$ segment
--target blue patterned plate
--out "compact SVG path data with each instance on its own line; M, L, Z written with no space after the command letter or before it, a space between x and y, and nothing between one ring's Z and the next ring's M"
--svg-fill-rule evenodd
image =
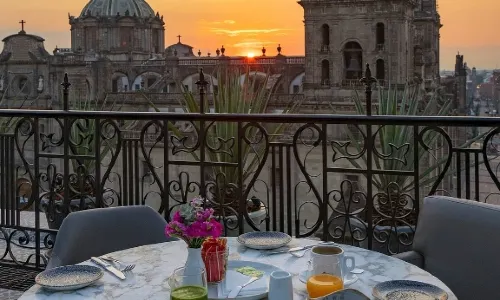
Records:
M46 270L37 275L35 279L35 282L44 288L51 290L57 291L76 290L91 285L100 279L105 273L98 267L87 265L66 265L68 266L63 266L52 269Z
M448 300L448 294L439 287L429 284L415 281L403 280L395 280L379 283L373 289L373 295L376 299L383 300Z
M260 231L256 232L251 232L240 235L237 239L239 243L249 248L260 250L267 250L276 249L284 246L290 242L291 238L288 234L280 232L269 231L269 232Z

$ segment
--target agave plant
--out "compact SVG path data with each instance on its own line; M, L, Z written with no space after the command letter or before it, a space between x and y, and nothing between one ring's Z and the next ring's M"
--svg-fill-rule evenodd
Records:
M269 113L269 105L276 85L268 74L263 80L258 80L257 76L253 76L248 70L244 73L232 70L225 69L216 71L218 92L214 93L212 106L205 97L204 107L206 112L225 114L260 114ZM237 165L239 161L237 149L241 146L243 172L242 177L243 185L247 185L251 179L257 172L266 148L262 145L253 145L238 139L238 124L234 122L217 122L213 123L205 122L207 146L205 152L207 161L227 163ZM217 187L215 194L217 205L223 205L230 202L230 207L235 210L228 214L235 214L238 210L238 201L233 201L236 195L227 192L230 188L224 185L234 185L239 183L239 168L233 166L217 165L210 168L207 174L211 181L216 183ZM186 90L183 85L179 85L183 88L183 96L180 100L180 104L186 113L201 113L201 105L195 94ZM286 128L284 124L264 126L270 141L282 135ZM245 137L251 140L254 138L259 139L262 133L258 128L249 125L244 132ZM286 114L295 112L300 105L301 101L291 101L291 105L280 113ZM182 138L185 134L172 124L168 123L169 129L176 138ZM200 122L193 122L197 132L200 132ZM192 152L191 154L195 160L200 160L198 153ZM155 107L153 103L150 102L151 106Z
M378 86L378 100L377 115L386 115L413 116L419 115L430 116L443 116L450 115L453 109L451 100L446 101L440 95L440 89L427 93L421 85L406 85L403 91L392 88L385 89ZM414 135L413 127L405 125L387 125L379 128L373 128L378 140L373 158L374 167L383 170L413 171L415 155L414 143L419 141ZM416 183L413 176L382 174L372 174L373 185L381 192L387 189L390 185L399 187L399 193L407 193L414 189ZM443 170L447 157L437 157L428 167L420 171L418 182L420 187L427 187L435 182ZM355 129L347 128L346 132L351 142L341 144L337 142L333 144L336 151L340 152L343 156L348 157L348 147L353 147L361 153L364 143L363 137L354 133L362 128L358 127ZM422 135L422 143L434 149L439 145L439 134L434 131L428 131ZM354 99L355 109L358 114L362 115L366 114L364 101L356 90ZM459 146L465 148L487 136L489 131L478 135ZM362 155L361 162L352 159L348 160L354 167L359 168L367 165L366 157ZM416 157L421 161L431 158L429 151L423 151L421 146Z
M78 119L72 124L70 132L70 150L73 155L84 156L91 156L95 155L96 127L96 119ZM91 111L118 111L122 109L122 104L118 103L116 99L110 102L107 97L101 102L87 98L83 98L78 95L73 94L70 98L70 110ZM74 172L84 172L88 174L92 174L100 163L92 159L75 159L71 160L72 167ZM114 139L108 139L102 142L100 153L100 157L105 158L116 146ZM123 131L129 130L134 127L136 122L126 122L119 127Z

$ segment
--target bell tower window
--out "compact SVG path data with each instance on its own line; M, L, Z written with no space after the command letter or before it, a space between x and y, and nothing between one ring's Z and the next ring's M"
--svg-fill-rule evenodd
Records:
M376 38L377 50L384 50L385 40L385 25L382 23L377 23L376 26Z
M376 62L376 79L380 81L386 80L385 79L385 65L384 60L380 59L379 58Z
M325 59L325 60L322 61L321 66L322 75L321 76L321 85L330 85L330 65L329 61Z
M330 28L328 24L323 24L321 28L321 38L322 42L321 51L323 52L327 52L329 51L330 39Z
M345 79L358 79L362 78L362 49L360 45L356 42L348 42L345 46L343 51L344 57L345 75Z

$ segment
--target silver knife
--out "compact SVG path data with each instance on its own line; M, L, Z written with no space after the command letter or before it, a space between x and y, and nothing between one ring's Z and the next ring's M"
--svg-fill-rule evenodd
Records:
M108 263L101 259L97 257L91 257L91 261L92 261L105 269L117 277L122 280L126 279L126 278L123 272L114 267L109 263Z
M276 251L266 252L268 254L276 254L287 253L299 251L308 249L313 247L317 245L307 245L309 246L297 247L296 247L288 249L280 250Z
M251 279L244 284L240 286L238 286L231 290L227 297L226 297L227 299L236 298L239 294L242 289L260 278L261 277L252 277Z

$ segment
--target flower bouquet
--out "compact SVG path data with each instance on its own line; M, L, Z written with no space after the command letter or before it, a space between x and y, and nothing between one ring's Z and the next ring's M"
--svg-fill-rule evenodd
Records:
M227 240L223 238L209 238L204 241L202 246L201 255L205 265L207 277L207 281L213 283L222 281L225 277L226 272L227 268L228 252L227 245Z
M204 240L210 237L217 238L222 234L222 225L213 217L214 211L212 208L203 208L204 199L200 197L196 197L189 202L185 204L180 205L179 210L173 215L173 220L166 225L165 230L165 235L168 237L176 237L185 241L189 248L201 248Z

